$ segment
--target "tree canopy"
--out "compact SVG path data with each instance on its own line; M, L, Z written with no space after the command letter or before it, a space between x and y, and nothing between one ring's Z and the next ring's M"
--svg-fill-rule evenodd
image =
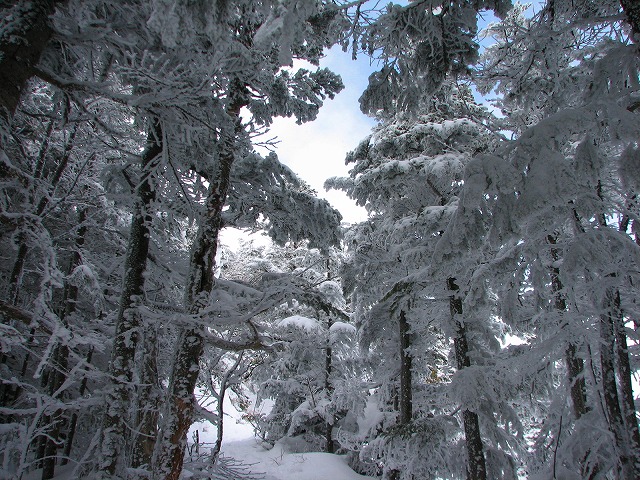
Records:
M336 1L36 0L4 2L0 7L0 371L0 476L12 479L35 473L53 479L59 466L72 462L74 478L218 478L233 467L220 457L225 399L229 394L266 446L344 454L357 472L386 479L640 479L640 436L637 413L639 241L640 129L640 10L634 1L548 0L533 7L504 1L428 0L388 4ZM346 155L349 175L327 179L326 187L341 190L368 211L367 220L350 225L295 172L279 160L272 143L260 140L278 116L309 123L344 86L339 75L319 65L325 50L336 45L377 65L360 100L361 109L379 124ZM219 431L205 463L188 433L195 421L210 420ZM223 249L219 234L228 228L264 233L272 242L263 247L247 242ZM255 413L250 405L270 400L269 412Z

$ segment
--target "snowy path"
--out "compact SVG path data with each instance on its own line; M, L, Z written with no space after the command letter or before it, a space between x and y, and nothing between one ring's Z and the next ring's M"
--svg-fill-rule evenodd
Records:
M224 454L251 465L251 472L262 473L265 480L365 480L374 478L356 474L347 464L346 457L324 453L287 453L278 443L272 450L266 450L253 439L246 439L225 444L222 450Z
M222 454L232 458L246 465L251 465L250 469L257 477L261 477L265 480L367 480L376 478L359 475L348 466L344 456L317 452L309 453L288 453L284 447L277 443L273 449L267 450L254 438L253 427L241 419L241 414L236 409L228 397L225 398L224 436L222 448ZM210 445L215 441L216 428L207 422L203 421L194 423L188 438L193 439L193 432L198 429L200 441ZM267 401L267 406L262 408L270 409L270 405Z

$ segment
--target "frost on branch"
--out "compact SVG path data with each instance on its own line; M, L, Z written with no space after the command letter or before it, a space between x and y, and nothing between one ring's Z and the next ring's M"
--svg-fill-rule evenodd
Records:
M324 200L317 198L314 191L293 172L279 161L274 152L265 157L254 154L246 155L237 162L234 171L228 202L229 207L225 214L226 223L241 228L264 229L276 243L283 245L288 242L296 243L305 240L309 240L309 247L325 249L329 246L337 244L340 238L340 227L341 215Z

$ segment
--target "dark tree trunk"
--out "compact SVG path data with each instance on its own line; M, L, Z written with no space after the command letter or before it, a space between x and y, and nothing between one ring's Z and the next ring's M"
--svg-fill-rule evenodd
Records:
M60 434L64 421L61 411L57 411L48 421L51 425L50 429L46 438L46 445L44 451L42 480L51 480L54 476L57 457L57 450L63 443ZM69 348L65 345L59 345L57 349L56 361L51 371L49 394L53 397L57 391L63 384L66 379L66 373L68 366ZM84 245L87 228L84 224L87 216L87 209L81 209L78 215L78 222L79 226L75 241L75 249L67 270L69 276L75 268L81 264L82 258L80 251ZM60 316L63 323L68 327L68 317L76 311L79 290L77 286L65 283L63 298L63 311Z
M637 0L619 0L625 14L627 21L631 27L632 31L632 35L631 36L635 43L640 43L640 2Z
M634 474L635 478L640 478L640 435L637 418L632 383L632 378L633 372L630 363L626 332L625 333L624 318L620 306L620 295L618 290L616 292L614 300L616 314L614 320L614 324L616 344L616 350L618 366L618 380L620 387L621 405L627 431L630 441L630 453L631 461L634 467Z
M216 175L209 179L210 185L205 207L206 210L200 221L199 230L194 243L191 257L190 274L186 288L185 303L190 314L197 315L208 303L208 297L215 285L215 258L217 253L219 233L222 227L222 212L229 188L231 169L236 156L237 138L243 131L240 116L240 109L246 105L243 86L236 82L230 87L229 97L231 101L226 111L233 123L233 129L223 129L219 143L219 154ZM168 392L169 407L165 417L164 428L155 469L159 477L168 480L178 480L182 470L186 445L186 436L193 421L195 402L194 391L200 369L199 362L203 352L205 325L181 329L178 336Z
M48 429L48 434L45 440L44 455L42 463L42 480L51 480L54 476L57 457L57 450L62 444L60 437L61 428L63 421L62 412L58 410L44 420L44 422L49 424ZM68 361L68 355L69 351L67 345L58 345L56 354L49 384L49 395L55 399L57 390L62 386L66 378L66 374Z
M569 343L566 348L565 353L565 362L567 369L574 416L578 419L588 412L587 401L586 388L584 376L584 360L577 355L576 346L574 343ZM562 314L567 310L566 300L563 291L563 285L560 279L560 273L559 268L555 266L551 268L551 283L555 306L556 310ZM551 248L551 256L554 261L559 261L559 254L557 248ZM556 237L550 234L547 239L551 245L556 245Z
M218 420L216 441L215 442L211 452L211 456L214 463L217 462L221 451L224 434L224 400L226 393L227 386L225 382L222 382L220 387L219 396L217 404L217 412Z
M10 275L8 296L13 306L17 306L19 301L20 291L25 265L29 251L27 239L22 232L19 236L20 241L16 258ZM64 153L57 167L50 180L50 184L49 188L50 192L56 187L66 169L69 164L71 151L73 147L77 129L75 126L71 131L69 138L65 144ZM3 405L7 405L13 402L20 394L20 388L16 386L6 388L4 385L0 393L0 399ZM35 332L33 328L27 343L26 353L22 363L21 373L21 377L25 376L30 360L30 354ZM51 195L43 195L33 211L34 216L41 217L50 201ZM6 363L6 354L2 358L2 363ZM39 173L36 171L34 176L38 177Z
M38 62L52 35L52 31L49 25L49 16L54 12L56 5L65 2L58 0L33 0L29 2L21 0L13 0L7 2L3 2L0 13L4 18L12 18L13 22L8 22L8 31L3 36L4 40L0 44L0 117L12 116L16 109L27 82L33 76L32 69Z
M399 426L405 426L411 423L412 417L412 359L408 350L412 345L411 340L410 327L406 317L405 311L401 309L398 322L399 328L400 384L399 391L395 396L394 401L394 407L399 413ZM400 477L400 471L391 469L388 473L389 480L398 480Z
M607 290L604 308L604 313L600 315L600 355L602 374L602 386L609 425L615 439L621 472L623 480L631 480L637 478L634 474L634 467L629 448L629 441L621 408L616 380L615 359L615 308L615 295L612 289Z
M332 361L331 333L330 333L333 321L330 315L327 315L327 345L325 349L325 390L328 400L331 401L333 393L332 372L333 368ZM328 453L335 453L335 446L333 438L333 426L335 422L335 415L333 421L327 421L325 425L325 451Z
M584 372L584 361L576 353L576 348L574 344L570 343L565 351L565 362L567 367L568 377L570 388L574 415L576 419L580 419L588 411L585 382L583 374Z
M626 334L624 330L624 317L622 312L619 290L610 289L606 294L605 312L601 317L601 357L603 376L603 386L605 399L610 425L620 452L620 461L624 478L640 478L640 439L631 379L632 375L628 353L628 348ZM615 363L617 359L617 370Z
M409 350L411 346L411 340L410 327L404 310L401 310L399 319L400 355L400 400L399 404L400 416L400 425L408 425L412 419L412 359Z
M487 476L483 442L481 436L478 415L466 408L463 412L463 420L468 458L468 465L467 476L468 480L486 480ZM454 341L454 347L458 371L471 366L469 355L469 349L465 327L460 320L463 312L462 298L459 295L459 287L455 282L455 278L449 278L447 281L447 287L452 294L450 297L450 310L455 324L456 334Z
M10 278L9 297L13 305L17 305L19 293L19 289L21 282L24 269L24 265L28 252L27 238L21 238L17 256L12 271ZM69 164L77 130L75 125L71 130L68 140L65 143L64 152L53 174L49 180L49 193L51 193L56 188ZM34 216L41 217L52 198L49 194L44 194L39 200L33 211ZM36 165L34 173L34 178L40 178L41 174L40 167ZM45 144L49 142L47 138L40 150L46 150ZM35 198L30 199L35 205Z
M22 278L24 267L28 252L27 241L22 233L20 235L20 242L14 264L10 276L8 298L12 305L17 306L20 292L20 286L22 282Z
M626 429L630 438L630 451L635 470L635 475L640 479L640 432L637 419L632 383L633 372L629 356L629 352L625 327L625 320L621 305L620 292L616 289L614 300L615 312L614 325L618 366L618 378L622 400L622 409L626 424ZM620 232L626 233L630 219L624 214L618 226ZM640 36L640 5L636 3L636 16L638 29L636 31ZM631 194L630 204L636 203L636 196ZM638 237L636 233L635 241L638 245Z
M141 385L138 390L137 397L137 431L134 439L131 464L135 468L151 465L154 447L158 431L159 405L159 394L157 356L157 334L155 329L147 326L143 335L140 379Z
M615 440L621 476L625 480L640 479L640 438L631 383L631 370L628 355L628 350L619 290L609 285L606 289L600 317L600 352L602 376L602 385L609 426ZM640 8L635 1L623 0L621 2L637 37ZM627 232L629 218L624 214L620 219L618 226L618 232ZM603 213L597 216L598 222L602 228L609 228L606 215ZM595 191L600 200L604 201L602 184L599 180ZM611 272L604 279L613 279L617 277L617 272ZM617 370L615 363L618 359Z
M243 360L244 356L244 352L240 352L234 363L223 376L220 382L220 387L218 392L217 405L218 426L216 440L211 451L211 457L214 464L217 461L220 454L224 435L224 400L226 396L228 388L234 383L229 381L235 374Z
M193 420L193 414L195 407L195 399L193 394L199 373L199 361L202 355L204 334L201 330L191 329L181 330L177 340L177 348L169 388L169 410L165 420L165 428L162 439L160 463L160 477L169 480L178 480L182 470L186 445L186 437Z
M21 286L25 263L29 252L27 241L23 234L20 234L20 242L17 255L10 275L8 296L13 306L18 304L20 286ZM59 163L49 181L49 193L51 193L57 186L69 164L71 157L71 151L74 145L77 129L75 126L71 131L70 135L65 144L64 151ZM33 211L34 216L39 217L43 214L51 199L51 194L46 194L41 197ZM37 166L33 176L38 179L41 173L37 171ZM35 203L35 199L31 198L31 202ZM40 149L45 149L44 144Z
M111 389L107 394L102 429L102 445L98 468L105 478L112 478L116 473L118 462L122 457L123 448L127 442L127 425L130 420L129 414L130 406L133 400L130 386L133 374L135 354L137 346L140 326L139 314L136 309L144 294L144 275L146 268L150 241L151 205L156 196L152 181L152 173L158 157L162 152L162 132L160 122L152 118L147 139L147 144L141 159L141 176L137 189L137 199L132 218L127 255L125 261L123 286L116 325L109 372L113 382Z
M67 464L70 456L77 426L78 416L77 412L74 412L71 417L65 443L63 457L61 462L61 466ZM78 394L81 399L84 396L87 386L88 379L85 375L81 382ZM91 347L88 352L85 360L86 364L91 364L94 347Z

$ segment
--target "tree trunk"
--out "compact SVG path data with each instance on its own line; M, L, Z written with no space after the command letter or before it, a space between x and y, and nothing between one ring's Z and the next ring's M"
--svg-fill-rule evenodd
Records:
M43 195L38 202L33 212L34 216L40 217L42 216L52 197L52 193L58 185L71 160L71 152L73 148L77 131L77 125L74 125L64 146L64 152L54 172L49 181L48 194ZM13 305L17 305L20 284L28 251L26 238L21 238L21 240L16 260L13 267L10 279L10 286L9 297L13 303ZM42 167L35 166L34 176L37 180L43 173L38 170ZM31 197L30 199L35 205L35 198ZM46 149L43 143L42 149ZM48 143L47 138L44 143Z
M620 306L620 296L619 291L616 291L614 301L616 308L616 314L614 320L614 324L616 343L616 350L618 366L618 380L620 387L622 414L625 421L626 430L629 436L630 442L630 453L631 461L634 467L634 474L635 478L640 478L640 432L638 426L632 383L632 378L633 372L630 365L628 346L624 323L624 318Z
M67 432L63 456L61 463L61 465L67 464L69 459L73 444L78 418L77 412L74 412L69 423L69 427ZM87 386L88 379L85 375L81 382L78 394L80 399L84 396ZM94 347L90 347L86 357L85 364L91 364Z
M606 297L604 306L605 312L600 315L600 356L601 362L603 391L610 429L614 436L622 478L626 480L635 480L633 461L630 457L629 440L625 428L623 415L621 410L616 381L615 358L615 297L614 291L610 287L606 293Z
M57 411L44 423L50 423L51 427L46 438L46 445L44 449L42 480L49 480L54 477L57 454L57 450L62 444L60 433L64 422L61 411ZM57 349L56 362L51 370L51 377L49 387L49 393L52 398L66 380L66 372L68 368L69 348L65 345L59 345ZM78 222L79 226L75 241L75 249L66 274L71 275L74 269L82 263L82 257L80 251L84 245L87 228L84 224L87 217L87 209L81 209L78 215ZM63 323L68 327L68 317L76 311L79 288L66 282L63 295L63 311L60 316Z
M12 305L17 306L20 292L20 288L22 281L22 277L24 269L24 265L26 260L28 251L27 240L21 232L19 236L20 242L15 261L10 275L9 284L8 298Z
M221 450L224 434L224 401L229 387L234 384L229 381L235 374L243 360L244 356L244 352L240 352L237 357L233 365L225 373L220 381L220 386L217 397L217 409L218 425L216 441L211 451L211 456L213 463L217 462Z
M154 447L158 431L159 405L159 393L157 359L157 334L155 329L147 326L143 334L141 362L140 385L137 396L137 424L136 434L133 440L133 446L131 463L132 467L137 468L151 465Z
M405 311L401 309L398 322L399 328L399 343L400 347L399 351L400 361L400 381L399 392L395 397L394 405L395 409L399 411L399 425L404 426L408 425L412 419L412 359L408 350L411 346L411 342L410 327L406 319ZM400 477L400 471L395 469L388 472L388 476L389 480L398 480Z
M219 234L222 227L222 212L229 188L231 169L235 158L237 143L237 136L243 132L240 116L240 109L246 105L243 86L236 81L230 88L227 112L233 124L233 128L223 128L219 139L219 152L217 170L214 177L209 179L210 185L205 207L205 212L201 219L197 236L194 242L191 258L189 279L186 288L185 303L190 314L195 316L208 305L208 298L215 284L215 260L217 252ZM199 325L195 327L182 328L178 336L168 392L168 407L165 418L164 428L154 469L159 477L168 480L178 480L183 467L187 433L193 421L193 414L195 407L194 391L200 368L199 363L203 350L206 325Z
M468 463L467 476L468 480L486 480L487 476L483 443L480 432L478 415L466 408L463 412L463 420L468 458ZM454 347L458 371L470 366L469 349L466 333L466 328L460 320L463 312L462 304L462 300L458 293L459 287L455 282L455 278L449 278L447 281L447 287L452 294L450 297L450 309L454 322L456 331L456 335L454 339Z
M587 401L586 388L584 376L584 360L576 355L576 345L570 342L567 346L565 352L565 363L567 368L568 380L574 415L576 419L579 419L588 412ZM560 271L556 265L551 268L551 283L555 306L556 310L562 314L567 310L566 300L563 291L563 285L559 276ZM559 260L559 254L557 248L551 248L551 255L554 262ZM556 245L556 238L552 235L548 235L548 242L552 245Z
M57 449L61 446L60 433L63 420L61 411L57 410L51 416L47 416L43 422L49 424L45 445L42 466L42 480L51 480L54 476L57 457ZM57 390L62 386L66 378L66 374L68 363L68 355L69 351L67 345L58 345L52 372L49 387L49 395L55 399Z
M185 451L187 433L192 423L195 404L194 390L199 373L199 361L203 351L204 340L204 333L200 330L188 328L181 331L177 340L177 347L169 387L168 396L169 407L165 419L165 427L162 438L161 450L158 464L159 472L159 478L178 480L181 474Z
M584 372L584 360L576 355L576 346L570 342L565 351L565 361L567 368L569 382L574 415L576 419L580 419L588 411L585 382L583 374Z
M137 199L132 217L128 248L125 264L123 287L115 330L110 366L110 374L113 384L105 399L106 406L102 426L102 444L98 468L104 478L113 478L122 459L123 448L127 442L127 425L130 419L129 412L132 399L130 384L133 376L135 354L139 337L140 320L137 308L144 294L144 275L146 268L150 241L151 205L156 196L152 183L152 172L157 158L162 152L162 130L158 119L151 119L147 139L147 144L141 159L141 176L137 189Z
M404 310L401 310L399 318L400 357L400 400L399 404L400 414L400 425L408 425L412 419L412 360L410 352L408 351L411 346L411 340L410 327Z
M624 315L621 306L620 291L616 290L614 299L614 303L616 314L614 320L614 327L616 343L616 349L618 365L618 380L620 387L622 399L622 411L626 423L626 427L630 440L630 451L634 465L636 477L640 478L640 432L637 419L632 382L633 371L631 367L630 362ZM626 233L629 221L629 216L623 215L618 226L620 232ZM640 5L636 5L637 27L636 33L640 34ZM636 195L631 195L630 203L636 203ZM638 237L636 232L635 239L636 244L638 244Z
M10 275L8 296L13 306L17 306L19 298L25 264L29 251L27 240L23 232L19 236L20 241L16 258ZM49 193L53 191L62 177L63 174L69 164L71 151L74 145L75 136L78 128L74 126L68 139L65 144L64 153L53 175L50 180ZM20 388L17 386L13 386L6 389L4 385L0 392L0 399L3 405L7 405L13 402L20 394ZM25 376L30 360L30 353L36 329L32 329L27 345L27 351L23 360L21 372L21 377ZM33 212L34 216L40 217L44 212L52 196L48 194L42 196ZM2 362L4 364L7 359L3 353Z
M618 446L623 477L627 479L640 478L640 439L632 386L632 371L630 365L626 335L624 331L624 318L621 309L620 295L619 290L610 289L606 294L605 313L601 315L601 358L604 395L611 428ZM614 367L617 359L617 369Z
M620 3L626 16L627 21L632 29L631 36L632 40L636 43L640 43L640 3L636 0L620 0Z
M58 0L34 0L27 2L20 0L15 0L3 3L0 12L3 18L10 18L14 20L8 23L8 32L3 32L3 40L0 44L0 117L11 117L16 109L27 82L32 75L32 68L38 63L41 56L52 35L52 31L49 25L49 16L54 13L56 5L65 2Z
M333 324L332 316L327 315L327 345L325 349L325 392L327 396L327 400L331 402L333 393L332 374L333 367L332 360L331 333L331 328ZM332 421L327 420L325 426L325 451L328 453L335 453L335 444L333 438L333 426L335 422L335 414Z

